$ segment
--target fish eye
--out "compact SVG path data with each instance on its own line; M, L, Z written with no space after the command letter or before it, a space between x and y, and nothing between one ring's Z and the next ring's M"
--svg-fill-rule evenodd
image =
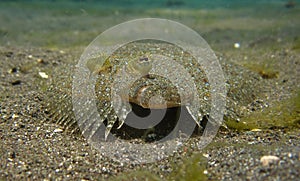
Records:
M144 57L139 59L140 62L147 61L149 60L148 57Z

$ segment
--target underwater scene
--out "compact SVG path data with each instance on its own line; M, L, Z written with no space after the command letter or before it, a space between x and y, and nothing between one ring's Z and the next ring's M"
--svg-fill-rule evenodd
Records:
M213 1L197 0L77 0L1 0L0 6L0 180L147 180L151 181L174 180L298 180L300 173L300 0L217 0Z

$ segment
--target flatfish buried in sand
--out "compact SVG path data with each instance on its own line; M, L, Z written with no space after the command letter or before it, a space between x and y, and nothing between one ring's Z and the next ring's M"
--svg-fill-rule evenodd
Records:
M74 116L72 100L72 73L75 66L61 67L54 71L56 75L65 74L61 76L54 77L48 91L49 97L48 106L50 119L62 125L72 132L76 132L81 131L86 138L91 139L108 138L110 133L128 138L139 137L149 138L149 134L155 140L160 139L164 135L169 133L177 122L180 115L184 113L188 115L185 119L189 120L200 128L206 125L204 123L209 116L211 108L211 85L203 69L191 55L180 48L169 43L158 41L150 42L137 41L126 45L116 50L112 55L107 58L102 66L97 66L97 59L88 61L87 66L96 77L94 89L94 100L98 108L87 111L82 116L84 121L80 122L79 126ZM242 116L249 110L242 108L253 102L258 94L258 90L255 88L260 78L257 74L242 68L221 58L220 63L225 74L227 94L225 117L229 119L238 120ZM99 120L92 119L96 114L101 116ZM89 109L89 105L82 105L82 109ZM197 101L197 110L195 111L194 101ZM77 101L81 99L80 96L85 96L77 94ZM181 65L182 69L178 70L176 65ZM132 126L136 126L141 129L133 129Z

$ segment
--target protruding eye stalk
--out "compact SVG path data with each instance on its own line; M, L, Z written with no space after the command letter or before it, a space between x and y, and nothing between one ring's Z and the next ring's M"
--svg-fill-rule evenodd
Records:
M145 55L128 62L127 70L130 71L127 73L133 74L137 74L141 76L143 76L148 75L150 71L152 68L152 62L153 62L150 55Z
M143 57L138 60L141 62L148 62L149 58L148 60L148 57Z

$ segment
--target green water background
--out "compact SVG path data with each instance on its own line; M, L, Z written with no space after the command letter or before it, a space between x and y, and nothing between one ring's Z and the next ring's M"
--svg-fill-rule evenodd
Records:
M31 1L0 1L0 40L1 46L34 46L52 48L56 49L61 48L85 47L99 34L110 27L129 20L148 17L163 18L174 20L184 24L197 31L200 35L204 37L213 48L219 50L228 46L232 47L235 42L247 42L261 36L274 35L279 37L286 36L289 40L298 36L299 32L300 6L298 1L294 1L296 6L292 8L286 8L287 1L282 0L266 1L268 0L254 1L240 1L236 0L230 1L221 0L213 1L194 0L190 1L170 0L147 0L143 1L133 0L127 0L119 1L115 0L85 1L66 0L60 1L56 0L42 1L33 0Z

